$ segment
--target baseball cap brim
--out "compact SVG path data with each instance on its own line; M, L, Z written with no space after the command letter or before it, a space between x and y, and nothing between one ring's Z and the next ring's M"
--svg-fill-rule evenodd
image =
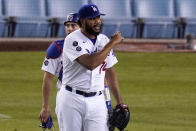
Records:
M93 16L86 17L90 19L97 17L98 16L102 16L100 15L105 16L105 14L101 13Z
M77 23L78 22L70 21L65 21L64 24L65 26L67 22Z

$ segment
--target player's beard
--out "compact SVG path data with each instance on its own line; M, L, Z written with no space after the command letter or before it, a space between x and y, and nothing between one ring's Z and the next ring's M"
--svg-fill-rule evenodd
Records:
M96 36L99 35L102 29L102 24L92 26L88 25L88 24L86 21L85 30L88 34ZM96 26L100 26L100 27L99 31L95 31L94 29Z

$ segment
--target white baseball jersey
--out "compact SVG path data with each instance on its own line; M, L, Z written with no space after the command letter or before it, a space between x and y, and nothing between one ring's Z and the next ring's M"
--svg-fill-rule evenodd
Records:
M76 60L79 57L84 54L90 54L90 55L99 51L109 42L109 40L106 35L100 34L98 35L95 43L94 43L88 38L84 35L82 34L81 30L78 30L73 32L65 38L63 52L63 85L68 85L74 88L85 91L90 92L92 92L104 90L104 85L105 69L111 67L118 62L114 54L113 50L110 52L104 62L92 71L79 64Z
M48 72L58 77L57 85L56 86L58 90L59 90L62 85L62 76L63 68L62 59L62 55L64 40L56 40L58 41L54 41L48 48L46 52L46 56L41 69L44 71Z

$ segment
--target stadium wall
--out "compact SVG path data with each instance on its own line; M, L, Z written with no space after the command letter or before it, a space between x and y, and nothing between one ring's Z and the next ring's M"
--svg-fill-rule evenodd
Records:
M116 51L135 52L194 52L193 50L187 49L186 48L186 40L184 39L125 39L121 44L117 45L114 49ZM0 38L0 51L45 51L47 48L53 41L59 39L57 38Z

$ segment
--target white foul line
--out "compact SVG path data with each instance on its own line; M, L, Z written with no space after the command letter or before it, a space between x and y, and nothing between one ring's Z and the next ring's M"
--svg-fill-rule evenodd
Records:
M6 119L10 119L12 117L2 114L0 114L0 120L1 118Z

